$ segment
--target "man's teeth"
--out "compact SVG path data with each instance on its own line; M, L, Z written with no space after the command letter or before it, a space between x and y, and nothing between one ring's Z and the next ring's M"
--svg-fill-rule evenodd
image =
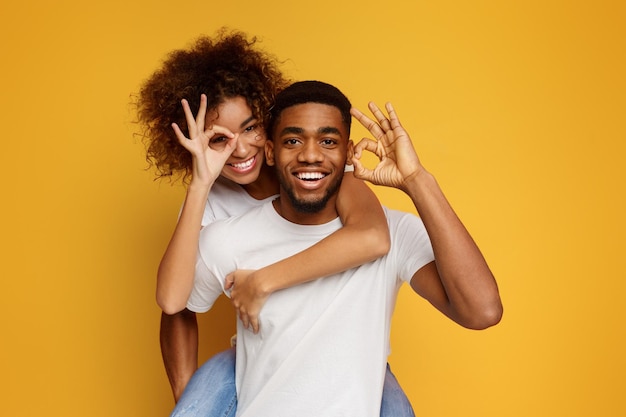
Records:
M241 163L237 163L229 164L232 166L237 169L245 169L249 167L253 164L254 160L254 158L253 158Z
M305 173L300 173L296 174L296 177L301 180L317 180L321 179L325 177L325 174L324 174L317 172L303 172Z

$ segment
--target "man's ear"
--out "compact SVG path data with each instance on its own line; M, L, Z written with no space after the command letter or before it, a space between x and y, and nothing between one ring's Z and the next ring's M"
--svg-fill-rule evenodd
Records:
M274 150L273 143L270 139L265 142L265 150L266 162L268 166L274 166Z
M352 140L350 140L348 141L347 152L346 165L351 165L353 164L352 161L354 154L354 144Z

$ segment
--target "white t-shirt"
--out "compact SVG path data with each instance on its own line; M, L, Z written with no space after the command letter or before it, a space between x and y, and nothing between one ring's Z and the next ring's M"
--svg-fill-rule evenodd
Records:
M389 341L390 321L401 282L410 280L416 271L434 259L431 244L421 220L413 215L386 209L392 242L390 253L376 261L345 272L273 293L268 299L259 315L260 331L257 335L243 328L238 319L236 378L239 417L260 417L379 416ZM201 234L195 284L187 306L191 311L206 312L222 292L225 276L236 269L258 269L304 250L341 227L339 219L320 225L299 225L289 222L277 214L271 202L239 216L216 222L204 228ZM358 242L354 242L354 250L358 250Z
M215 221L243 214L252 208L262 205L276 198L279 195L274 195L264 199L258 200L250 196L242 186L220 176L212 186L204 212L202 222L203 227Z

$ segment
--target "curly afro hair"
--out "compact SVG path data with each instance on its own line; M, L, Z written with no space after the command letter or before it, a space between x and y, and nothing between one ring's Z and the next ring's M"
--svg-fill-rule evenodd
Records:
M190 48L171 51L164 61L162 67L149 77L141 87L136 103L138 119L141 129L140 135L146 148L146 158L149 164L156 168L157 178L167 177L189 179L192 166L191 154L179 144L171 125L176 122L188 137L187 124L181 104L183 97L189 102L191 109L198 109L202 92L207 95L207 111L213 110L227 99L239 96L244 98L257 119L266 127L268 120L268 109L272 106L275 95L289 84L278 68L279 62L271 55L256 48L257 37L248 38L243 32L221 29L214 38L200 36Z

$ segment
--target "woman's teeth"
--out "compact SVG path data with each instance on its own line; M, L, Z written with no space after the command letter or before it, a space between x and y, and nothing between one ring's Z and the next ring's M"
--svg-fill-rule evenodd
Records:
M248 160L240 163L236 163L228 164L237 169L238 169L242 170L250 167L254 162L255 158L251 158Z

